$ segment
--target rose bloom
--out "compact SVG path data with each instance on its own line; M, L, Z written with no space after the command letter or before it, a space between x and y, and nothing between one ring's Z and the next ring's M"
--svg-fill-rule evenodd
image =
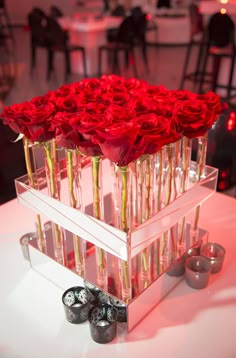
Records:
M216 116L222 113L223 111L224 110L228 108L228 105L225 103L222 104L221 101L220 96L211 91L210 92L203 94L197 94L195 95L197 100L200 100L206 103L207 106L210 111L214 111L215 115Z
M93 91L100 90L101 86L101 83L99 79L95 78L91 78L89 79L84 79L81 81L75 84L72 84L72 85L77 92L78 88L80 90L79 92L89 91Z
M75 93L74 86L70 85L64 85L62 86L58 89L55 91L55 97L66 97L72 95L76 94Z
M119 88L124 87L125 78L115 75L102 75L100 78L102 88L103 87L105 86L108 90L112 88Z
M69 122L69 124L75 133L79 133L80 137L80 141L79 148L82 153L89 156L100 156L102 153L99 145L93 142L92 139L98 127L105 125L104 114L92 114L84 111L79 113L75 116L72 116Z
M58 111L60 112L64 111L74 113L84 109L85 104L84 97L79 95L70 95L63 97L61 96L55 99L55 104L57 108Z
M4 120L4 124L8 124L13 131L24 134L31 142L44 142L53 138L56 135L51 126L51 119L55 113L55 106L51 102L47 102L43 97L36 97L30 102L23 102L22 104L14 105L5 108L1 116Z
M124 105L129 102L130 98L131 98L129 94L125 92L114 91L110 91L108 92L102 96L102 98L105 102L118 105Z
M142 114L152 113L157 111L158 107L157 103L150 98L145 95L146 94L140 95L139 94L136 96L132 96L128 104L127 105L128 108L130 108L136 112L136 113L141 115Z
M185 136L189 138L193 138L201 136L205 134L209 128L211 128L215 116L214 112L210 111L207 106L203 101L197 100L194 101L190 100L184 101L177 101L173 110L172 127Z
M156 101L161 102L165 100L166 98L170 97L170 94L168 90L163 86L148 86L146 90L147 97L148 96L152 98Z
M82 140L82 138L79 132L78 131L74 131L72 126L70 125L70 121L73 120L79 120L81 114L77 113L58 112L53 118L51 124L56 133L56 140L58 145L67 149L74 149L79 146Z
M24 111L31 107L31 103L29 102L24 102L20 104L14 104L11 106L6 106L1 114L1 118L3 119L3 123L9 126L13 131L17 133L21 133L25 135L27 134L28 136L28 130L26 126L25 128L24 121Z
M193 99L191 100L196 100L196 95L192 93L188 90L171 90L169 91L170 97L174 97L172 98L180 101L184 100L188 100Z
M145 154L154 154L159 150L165 145L176 141L181 138L181 135L175 131L171 127L170 122L167 118L160 116L155 115L157 114L145 114L147 115L142 115L134 119L134 124L140 127L138 135L138 145L144 153Z
M135 111L132 108L128 106L128 108L126 107L115 104L110 104L106 109L104 112L104 117L106 120L106 125L109 126L110 126L110 124L117 122L127 122L132 120L136 115Z
M143 154L143 151L136 145L136 141L138 136L139 128L138 126L131 122L120 122L122 121L113 124L111 127L106 129L105 127L103 131L98 130L96 136L93 137L93 141L99 145L104 156L121 167L128 165L131 161L136 160L139 156Z
M139 93L147 89L148 85L147 82L143 81L144 80L139 80L135 78L130 78L124 82L124 86L130 94L139 92Z

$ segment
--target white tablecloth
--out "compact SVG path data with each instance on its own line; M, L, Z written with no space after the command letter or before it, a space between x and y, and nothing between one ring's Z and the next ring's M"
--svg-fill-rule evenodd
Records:
M211 276L209 285L206 289L198 291L190 288L183 282L142 321L137 327L126 336L120 336L108 345L99 345L90 338L88 323L77 325L70 324L65 319L61 299L62 291L30 268L27 262L23 258L18 241L20 236L33 230L33 222L34 214L27 209L21 206L14 200L0 207L0 265L1 289L0 300L1 304L0 317L0 358L47 358L51 357L64 358L90 358L94 357L111 358L151 357L174 358L236 358L235 322L236 317L236 200L220 194L216 194L203 205L201 212L201 226L210 231L210 240L221 243L226 249L225 263L221 272Z

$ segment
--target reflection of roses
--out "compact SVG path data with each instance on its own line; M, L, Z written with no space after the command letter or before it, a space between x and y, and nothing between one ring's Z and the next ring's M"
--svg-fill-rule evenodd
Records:
M192 138L204 135L209 128L211 128L214 118L215 117L214 112L210 111L207 106L203 101L197 101L187 100L185 101L178 101L175 106L173 110L173 117L172 124L177 130L177 131L181 133L188 138Z

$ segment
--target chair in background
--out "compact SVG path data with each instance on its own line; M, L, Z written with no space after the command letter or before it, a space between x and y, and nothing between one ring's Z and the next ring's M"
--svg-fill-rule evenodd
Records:
M230 100L230 99L236 95L231 92L236 90L232 85L233 76L234 72L234 67L236 52L234 35L235 29L234 21L232 19L228 14L218 12L213 15L209 20L207 27L207 37L206 50L204 54L199 90L200 94L203 90L204 83L210 83L211 90L215 91L218 89L226 89L226 99ZM225 85L219 82L219 74L221 62L222 58L227 58L230 60L229 71L227 82ZM211 72L207 72L208 62L211 57L213 64Z
M117 5L111 12L111 16L118 17L125 17L126 13L125 7L122 5Z
M142 52L143 57L147 70L149 70L149 67L147 55L147 51L146 32L150 30L148 26L148 15L142 11L142 9L138 6L131 9L131 16L133 20L134 24L134 30L135 34L134 39L134 47L140 47Z
M108 43L99 47L98 52L98 75L100 76L102 73L102 56L105 51L111 59L112 63L112 72L114 73L119 72L119 59L118 57L120 53L124 54L126 61L126 65L132 64L134 71L134 75L137 76L137 71L134 50L135 29L135 25L132 17L130 16L123 20L118 30L114 35L114 38L110 38Z
M54 5L53 5L51 6L50 7L50 13L49 11L50 17L51 17L56 19L64 16L64 15L60 8Z
M199 13L199 9L197 5L193 4L189 8L189 13L191 24L191 34L190 41L187 46L186 56L185 57L182 75L179 88L184 90L185 81L191 81L195 84L200 81L200 72L201 64L204 48L204 43L203 39L204 35L203 24L203 16ZM188 72L190 61L192 57L192 52L197 46L198 50L197 60L194 69L194 71Z
M73 45L69 43L69 37L68 32L63 30L59 23L53 17L48 17L47 20L46 34L47 36L48 60L47 78L49 81L51 74L54 70L54 54L57 52L62 52L65 57L65 80L71 73L71 53L76 51L81 53L84 71L84 77L88 77L87 76L86 55L84 47L79 45Z
M15 50L16 42L15 44L15 39L11 22L10 17L7 10L5 2L5 0L0 0L0 25L4 34L5 38L11 42L11 46L13 50Z
M37 7L36 7L32 9L32 10L28 15L28 23L30 30L30 37L31 59L31 70L35 69L36 63L36 52L38 48L43 48L47 49L48 45L46 36L47 16L44 11Z
M155 21L150 14L147 14L146 16L147 24L146 29L146 33L150 32L154 32L154 43L157 44L158 44L158 27Z

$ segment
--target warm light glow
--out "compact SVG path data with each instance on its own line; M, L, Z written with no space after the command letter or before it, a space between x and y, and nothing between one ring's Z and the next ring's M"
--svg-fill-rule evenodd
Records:
M226 170L222 170L221 175L222 178L227 178L228 176L228 172Z
M225 4L229 3L228 2L228 0L220 0L220 3Z
M147 21L151 20L151 14L146 14L146 19Z
M226 126L227 126L227 130L230 131L234 130L234 129L236 125L236 119L235 112L231 112L229 118L228 118Z
M221 8L220 11L221 14L226 14L227 12L225 8Z

